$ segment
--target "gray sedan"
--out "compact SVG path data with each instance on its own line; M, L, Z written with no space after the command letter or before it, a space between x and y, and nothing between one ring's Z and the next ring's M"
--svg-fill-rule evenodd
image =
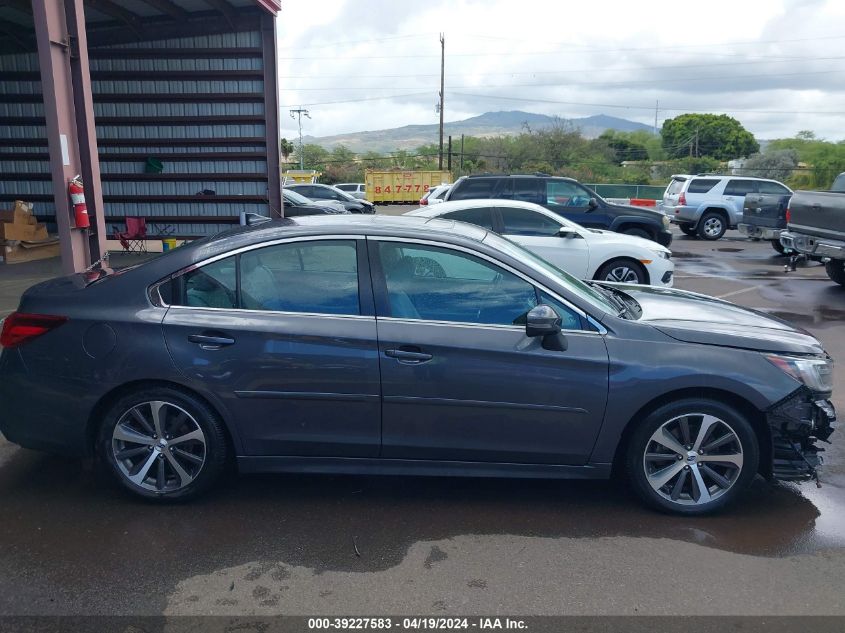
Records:
M830 403L832 362L816 339L782 321L711 298L670 289L579 281L503 238L477 227L440 219L343 215L306 217L243 227L198 241L131 269L93 271L40 283L23 294L19 309L5 320L0 337L0 429L9 440L26 447L81 457L96 455L129 491L156 500L187 498L208 488L234 463L241 472L307 472L565 478L605 478L618 471L646 503L663 510L694 515L718 509L740 496L755 476L797 480L813 479L820 462L815 442L829 438L835 414Z

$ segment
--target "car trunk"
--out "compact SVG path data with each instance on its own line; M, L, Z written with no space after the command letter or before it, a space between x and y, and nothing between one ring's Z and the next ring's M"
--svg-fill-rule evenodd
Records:
M813 191L796 191L790 203L791 215L789 225L800 231L804 227L813 228L813 234L838 239L842 239L845 234L845 194L833 192Z

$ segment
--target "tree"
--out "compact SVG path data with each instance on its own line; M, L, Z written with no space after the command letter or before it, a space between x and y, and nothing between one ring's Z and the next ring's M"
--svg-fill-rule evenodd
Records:
M750 155L759 151L759 145L751 134L735 119L726 115L704 114L692 113L665 120L661 132L664 148L670 158L679 158L684 156L703 157L710 157L720 160L729 160Z
M330 156L329 152L321 146L316 144L305 144L302 149L303 159L303 166L307 169L315 169L321 171L325 168L327 162Z
M616 162L621 164L624 161L638 161L648 159L649 155L645 144L638 140L634 140L630 134L613 130L607 130L597 138L605 143L614 151Z
M769 178L785 182L794 172L798 164L798 152L793 149L782 149L754 155L749 158L742 169L742 175Z
M287 160L295 151L295 147L293 143L285 138L281 138L279 145L280 152L283 162L287 162Z

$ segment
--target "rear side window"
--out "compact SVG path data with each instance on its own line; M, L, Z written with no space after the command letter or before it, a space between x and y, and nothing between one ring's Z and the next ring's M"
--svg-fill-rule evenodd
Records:
M503 234L508 235L531 236L555 236L560 232L561 224L539 213L527 209L502 207L500 211L503 224Z
M729 181L724 191L724 195L729 196L743 196L757 191L757 181L735 179Z
M343 191L351 192L356 191L357 187L356 185L339 184L334 186Z
M839 192L845 192L845 173L838 175L838 177L835 179L830 191Z
M172 296L172 305L205 308L264 310L321 314L360 315L356 240L320 240L311 242L299 242L263 247L213 262L188 272L162 287Z
M513 181L513 194L512 196L514 200L539 203L543 202L540 191L540 187L541 183L539 179L533 178L515 178Z
M789 189L779 183L766 181L760 181L758 184L758 192L762 194L789 195L790 193Z
M459 200L479 198L485 199L493 197L493 194L497 180L493 178L479 178L481 179L468 178L458 187L453 192L449 199L452 200Z
M492 212L492 208L476 208L463 210L449 213L442 217L453 220L464 222L478 226L489 231L493 231Z
M719 181L718 179L693 179L690 183L687 192L691 194L700 193L707 193L712 190Z

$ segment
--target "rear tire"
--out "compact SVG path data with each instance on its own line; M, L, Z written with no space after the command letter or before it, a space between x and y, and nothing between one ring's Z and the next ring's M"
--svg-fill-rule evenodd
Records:
M698 515L713 512L730 504L748 488L757 473L759 460L759 443L751 424L738 410L719 402L705 399L690 398L663 405L650 414L635 429L626 448L626 474L634 491L648 505L662 511L685 515Z
M697 235L697 230L695 226L687 224L680 224L679 227L682 233L688 236L693 237Z
M631 259L621 258L611 260L600 267L595 277L595 280L637 284L649 284L648 274L642 264Z
M845 260L831 260L825 264L825 269L827 274L831 280L845 287Z
M138 390L122 397L110 407L101 424L97 445L98 453L110 472L126 489L139 496L157 501L183 500L193 497L208 489L222 473L229 457L229 450L225 429L217 414L203 401L189 392L171 387L152 387Z
M772 247L781 255L785 253L785 249L783 245L781 243L779 239L777 240L771 240Z
M701 218L698 224L697 232L699 237L704 240L713 241L720 239L724 234L728 227L727 221L724 215L718 212L705 212Z

